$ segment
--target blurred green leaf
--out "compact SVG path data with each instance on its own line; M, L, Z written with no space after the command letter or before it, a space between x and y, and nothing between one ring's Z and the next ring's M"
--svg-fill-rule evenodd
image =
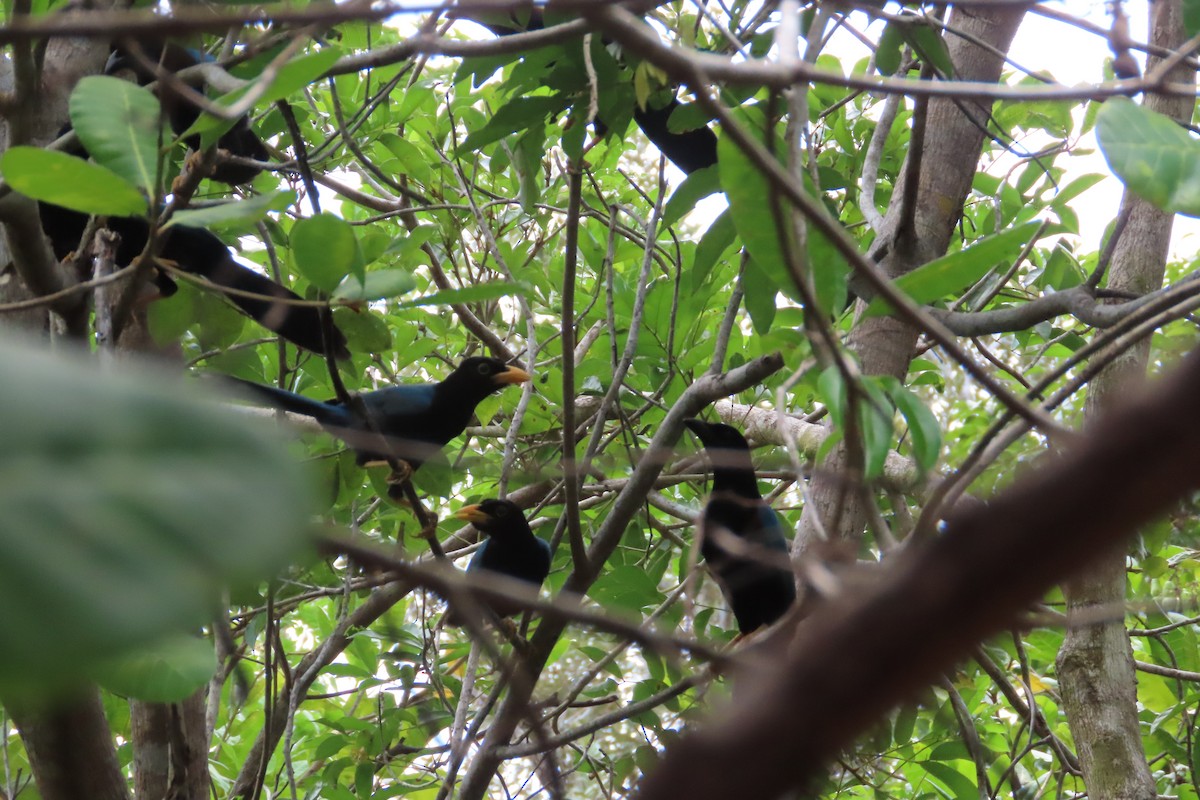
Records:
M110 662L102 663L94 672L96 679L107 690L128 698L157 703L170 703L182 701L206 685L215 673L217 665L212 642L196 636L180 635L161 640Z
M961 291L984 276L999 263L1013 259L1042 223L1033 221L994 235L986 237L958 251L934 260L896 279L894 283L916 303L927 304ZM883 298L875 298L870 304L866 312L869 317L888 313L890 306Z
M526 288L518 283L512 283L505 281L493 281L488 283L456 289L440 291L397 304L395 308L402 308L435 305L445 305L476 302L518 294L526 293Z
M0 488L0 604L7 610L0 618L0 687L32 687L83 675L103 659L207 621L223 584L263 579L288 562L305 543L308 511L301 468L263 425L242 418L198 397L197 387L130 369L97 370L95 364L9 343L0 344L0 372L7 376L7 390L0 394L0 470L6 477Z
M562 98L555 96L536 96L532 97L518 97L498 109L481 129L471 132L461 144L460 149L467 152L477 150L511 134L528 128L541 126L550 115L559 113L565 110L569 104Z
M297 199L293 191L277 191L266 194L254 196L245 200L198 208L180 210L173 214L166 227L177 224L198 227L208 227L216 224L233 222L252 223L260 219L269 211L281 211L289 207Z
M390 269L365 272L363 280L348 275L333 293L334 299L349 301L368 301L393 297L414 290L416 282L411 273L401 270Z
M1112 170L1131 191L1163 210L1200 217L1200 144L1188 131L1166 116L1136 104L1127 98L1113 97L1103 103L1098 116L1097 136L1100 147Z

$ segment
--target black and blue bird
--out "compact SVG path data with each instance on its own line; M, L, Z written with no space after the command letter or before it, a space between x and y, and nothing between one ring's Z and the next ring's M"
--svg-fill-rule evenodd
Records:
M288 288L236 261L230 249L216 235L205 229L177 224L162 233L164 239L158 258L185 272L205 278L214 285L237 292L226 294L228 300L261 325L300 347L321 354L327 350L340 360L350 357L344 336L336 327L331 327L331 341L327 342L324 326L318 308L293 304L303 299ZM44 202L39 202L40 224L49 241L56 258L63 259L78 247L90 217L86 214ZM149 221L139 217L108 217L105 226L120 236L115 262L122 267L129 264L145 249L150 229ZM165 272L156 270L152 280L159 296L168 297L178 289L175 283Z
M785 614L796 600L795 577L787 567L788 547L783 525L773 509L764 501L758 487L747 441L738 430L728 425L689 419L684 423L701 441L713 467L713 486L698 526L701 552L733 612L743 636L773 623Z
M503 387L528 381L531 376L526 371L493 358L469 357L439 383L398 385L363 393L358 396L362 411L335 401L319 401L283 389L231 378L268 405L315 419L327 431L348 444L355 452L359 465L372 465L394 459L404 462L414 471L465 430L480 402Z
M640 101L632 103L631 117L649 140L672 162L682 171L689 174L717 163L718 138L714 132L706 123L690 129L672 130L667 122L681 105L672 87L644 104ZM457 16L480 24L499 37L543 29L546 23L541 8L531 6L514 9L509 15L497 14L472 14L461 12ZM617 113L615 107L606 107L602 101L601 109L613 115L612 123L621 127L617 134L623 133L630 117ZM610 125L601 115L592 121L597 136L602 137L609 135Z
M204 228L176 225L160 233L162 243L158 259L188 273L202 277L218 287L234 291L225 294L229 301L263 326L299 347L321 354L329 352L341 360L350 357L343 334L336 327L326 328L317 308L294 303L303 299L285 286L238 262L220 238ZM41 201L39 205L40 223L58 260L64 259L79 246L90 216L86 214ZM121 237L115 260L119 266L129 265L145 248L150 232L149 220L141 217L108 217L105 226ZM219 146L235 155L262 161L269 155L244 116L220 139ZM171 43L143 43L146 57L171 72L198 64L202 56ZM200 110L175 94L165 90L159 93L174 131L181 134L197 119ZM212 179L235 185L252 180L259 172L258 168L222 163L213 171ZM152 275L157 296L168 297L178 289L173 279L163 270L155 270ZM118 45L110 59L107 71L113 72L136 65L126 50ZM140 83L152 80L155 76L138 66L134 71ZM89 153L80 143L70 152L86 159ZM188 142L198 147L198 140Z
M475 553L467 569L468 575L485 571L504 575L540 588L549 572L551 564L551 549L548 543L533 533L521 509L509 500L489 499L476 504L463 507L453 516L471 523L488 537ZM512 601L489 600L485 606L501 618L518 613L525 607ZM462 625L461 616L452 609L446 617L447 625Z
M145 85L158 80L158 70L174 73L205 63L213 63L214 59L203 51L185 46L173 41L150 38L117 41L105 67L105 74L121 77L129 74L138 84ZM217 146L232 155L257 161L268 161L270 156L265 144L252 129L248 116L243 115L217 140ZM187 98L161 81L155 91L175 135L184 134L199 118L201 110ZM233 163L222 159L214 167L210 178L232 186L251 182L261 171L258 167ZM184 141L191 149L199 149L200 137L195 134Z

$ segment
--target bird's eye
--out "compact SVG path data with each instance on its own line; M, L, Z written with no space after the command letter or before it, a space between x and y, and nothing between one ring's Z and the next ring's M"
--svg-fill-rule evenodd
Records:
M479 365L477 369L480 374L485 375L489 374L491 371L491 365L485 362Z
M508 512L508 508L504 506L498 506L494 512L494 516L498 517L502 517L506 516Z

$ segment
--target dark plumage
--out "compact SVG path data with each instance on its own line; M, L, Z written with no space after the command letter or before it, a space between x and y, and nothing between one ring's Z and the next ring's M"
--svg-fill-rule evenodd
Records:
M668 129L668 120L674 111L682 105L672 96L666 104L658 108L649 105L645 108L635 107L632 113L633 119L649 140L673 163L687 174L717 164L717 135L706 125L688 131L674 132ZM466 19L471 19L501 37L527 31L542 30L546 24L540 8L531 7L517 9L508 16L473 17L462 15ZM598 117L594 122L596 134L601 137L607 135L610 126L602 119Z
M235 261L229 248L215 235L201 228L178 225L163 233L164 243L159 255L186 272L202 277L220 287L260 295L263 299L227 293L225 297L260 324L298 346L322 354L328 349L339 359L350 358L343 334L333 327L331 342L326 343L319 309L274 302L269 298L289 301L302 299L288 288ZM46 203L39 203L41 224L59 260L78 247L88 219L88 215ZM106 226L122 237L116 259L118 266L126 266L145 249L150 227L147 219L109 217ZM172 72L195 65L203 59L203 55L171 43L141 42L144 57ZM244 116L219 140L219 146L239 156L263 160L269 155ZM163 89L159 98L176 134L184 132L197 118L200 110L176 93ZM141 84L155 80L154 73L147 70L121 45L116 46L105 71L115 73L130 70ZM222 163L210 177L232 185L251 181L260 170ZM162 271L155 271L154 282L161 296L171 296L177 288L173 280ZM74 153L86 159L87 151L80 145ZM191 138L188 145L198 147L198 138Z
M104 70L111 75L131 74L138 83L144 85L157 80L156 70L149 69L146 62L173 73L213 60L207 54L172 42L145 39L135 42L141 57L123 43L116 43ZM218 139L217 146L234 155L258 161L268 161L269 154L262 140L253 132L247 116L242 116ZM161 84L156 91L175 135L182 134L194 124L200 115L200 109L179 93ZM248 183L262 171L256 167L220 163L213 169L212 179L232 185ZM200 136L191 136L185 142L192 149L200 149Z
M490 499L460 509L454 517L470 522L489 537L476 552L468 567L468 574L486 571L497 573L540 587L549 573L551 562L551 550L548 543L533 533L520 508L507 500ZM486 606L499 617L506 617L518 613L523 607L515 603L500 601L489 601ZM446 617L447 624L461 625L461 617L452 610Z
M298 295L267 277L237 262L228 247L214 234L204 229L176 224L164 233L165 240L159 255L186 272L203 277L218 286L284 300L301 300ZM269 299L227 294L230 301L260 324L298 346L319 353L324 353L323 328L318 308L273 302ZM88 215L46 203L39 203L41 224L57 258L62 259L78 247L88 220ZM140 218L109 217L106 226L122 237L115 261L121 266L129 264L145 247L149 233L149 222ZM344 337L334 326L331 348L334 355L341 359L350 357ZM157 272L154 281L162 296L170 296L176 289L174 281L165 273Z
M472 357L465 360L440 383L400 385L363 393L358 397L372 420L367 422L357 411L336 401L322 402L289 391L232 378L272 406L313 418L332 434L346 442L354 450L359 464L385 462L391 454L415 470L467 427L479 402L504 386L530 380L529 373L493 358ZM386 438L387 445L381 442L378 433Z
M713 489L701 517L699 528L701 552L733 611L742 634L748 634L760 627L771 624L784 615L797 598L792 571L770 562L786 562L788 549L783 527L777 515L763 499L758 488L747 442L740 432L728 425L691 419L684 423L702 442L713 466ZM721 542L722 536L737 536L746 546L746 552L738 554Z

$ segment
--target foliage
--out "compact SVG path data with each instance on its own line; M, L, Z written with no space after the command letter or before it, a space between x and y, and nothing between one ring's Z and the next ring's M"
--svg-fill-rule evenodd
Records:
M958 468L1004 410L938 348L919 356L903 381L832 367L814 332L824 327L843 338L854 324L846 259L811 225L800 248L790 210L752 159L722 132L719 168L658 181L657 154L641 140L632 111L676 92L656 67L593 36L525 51L463 58L397 58L368 70L338 72L338 58L401 43L412 19L394 25L349 22L266 68L287 46L281 38L233 70L250 84L218 100L227 107L257 92L252 128L282 153L303 151L322 188L316 197L294 166L258 175L249 198L206 180L190 207L161 222L211 227L244 258L308 297L329 297L354 358L340 372L349 391L441 378L466 355L505 348L536 376L525 395L512 388L481 403L476 426L414 477L449 555L462 566L475 537L450 514L485 497L524 492L535 530L556 546L545 595L556 596L575 566L564 518L562 424L568 405L583 433L579 529L590 544L669 411L699 377L781 351L788 368L732 399L744 406L783 404L789 413L828 412L835 429L810 463L842 441L855 447L884 525L902 539L923 501L885 486L886 458L900 456L918 473ZM217 718L209 759L218 796L231 791L264 729L271 683L314 654L329 653L265 768L272 793L329 798L436 797L448 774L456 708L478 727L507 681L492 657L521 651L495 632L440 627L444 604L433 591L402 591L349 558L304 559L296 553L314 510L328 530L352 533L406 562L430 563L411 510L389 500L383 474L358 467L344 446L324 433L304 433L285 459L262 441L271 419L229 421L206 406L159 396L136 380L71 367L52 388L43 362L1 369L21 394L0 418L28 436L28 454L4 435L7 482L0 542L3 570L0 687L64 679L49 667L68 662L101 679L115 735L131 737L119 697L172 701L208 680L212 665L190 638L158 641L160 634L226 625L241 656L216 670ZM737 630L712 579L696 566L694 518L707 488L695 442L685 441L585 591L584 608L609 624L572 626L553 646L533 697L545 730L524 734L500 774L512 796L533 796L544 786L538 736L571 734L553 753L570 797L623 796L675 738L730 691L699 651L632 643L638 628L719 649ZM1049 625L984 644L981 655L882 724L830 772L826 795L950 797L1084 792L1062 754L1074 746L1054 686L1062 630ZM1096 179L1073 169L1071 146L1092 124L1068 102L1003 102L993 112L997 129L947 253L895 282L913 301L943 310L1001 311L1081 285L1097 263L1100 242L1080 241L1080 217ZM159 131L157 102L146 90L94 77L72 94L71 118L94 161L28 147L10 148L0 165L10 188L90 214L147 215L170 190L186 148ZM805 191L868 253L874 237L860 182L874 136L883 137L872 202L881 209L893 198L911 135L912 101L882 130L883 98L821 82L807 92ZM224 373L324 398L337 396L325 361L276 342L212 294L188 284L149 310L152 332L199 372ZM1179 611L1194 606L1196 522L1183 515L1143 534L1129 561L1136 657L1183 670L1200 671L1197 621ZM1151 200L1194 214L1194 139L1116 98L1099 111L1100 141L1114 171ZM1065 314L977 340L978 351L1016 391L1047 381L1040 395L1070 386L1054 413L1067 425L1081 422L1082 386L1066 376L1099 331ZM1142 672L1137 689L1146 749L1162 794L1196 796L1191 754L1196 683ZM786 106L768 90L728 85L720 97L780 164L788 164ZM757 452L764 488L790 527L799 524L806 490L778 441ZM879 70L893 75L911 47L945 71L945 45L929 28L896 23L882 31ZM722 31L669 3L654 14L666 36L706 51L732 51ZM970 487L986 497L1044 449L1028 436L1000 452ZM81 459L106 459L121 485L95 484L49 446L53 426ZM1175 321L1156 330L1155 356L1165 361L1193 343L1191 325ZM563 385L564 327L573 321L579 339L572 385ZM563 308L569 235L578 224L573 309ZM393 602L365 625L347 623L390 586ZM29 771L29 759L16 736L6 739L11 775ZM578 220L568 213L576 152L584 165ZM1064 145L1035 155L1005 143L1028 136ZM205 114L192 129L212 142L229 121ZM660 701L589 730L596 718L655 696ZM826 51L817 65L841 73L865 68ZM215 583L233 582L226 609L210 615ZM709 123L700 105L686 101L675 122ZM748 29L750 48L770 48L773 26ZM884 559L888 538L863 542L859 557ZM104 494L86 515L69 492ZM757 4L734 0L735 29ZM593 102L607 133L586 127ZM309 469L308 491L298 490L297 463ZM31 604L28 586L55 591ZM888 313L886 301L872 301L866 315ZM64 398L63 407L37 408L46 397ZM701 203L715 193L727 211ZM535 614L519 634L545 623Z

